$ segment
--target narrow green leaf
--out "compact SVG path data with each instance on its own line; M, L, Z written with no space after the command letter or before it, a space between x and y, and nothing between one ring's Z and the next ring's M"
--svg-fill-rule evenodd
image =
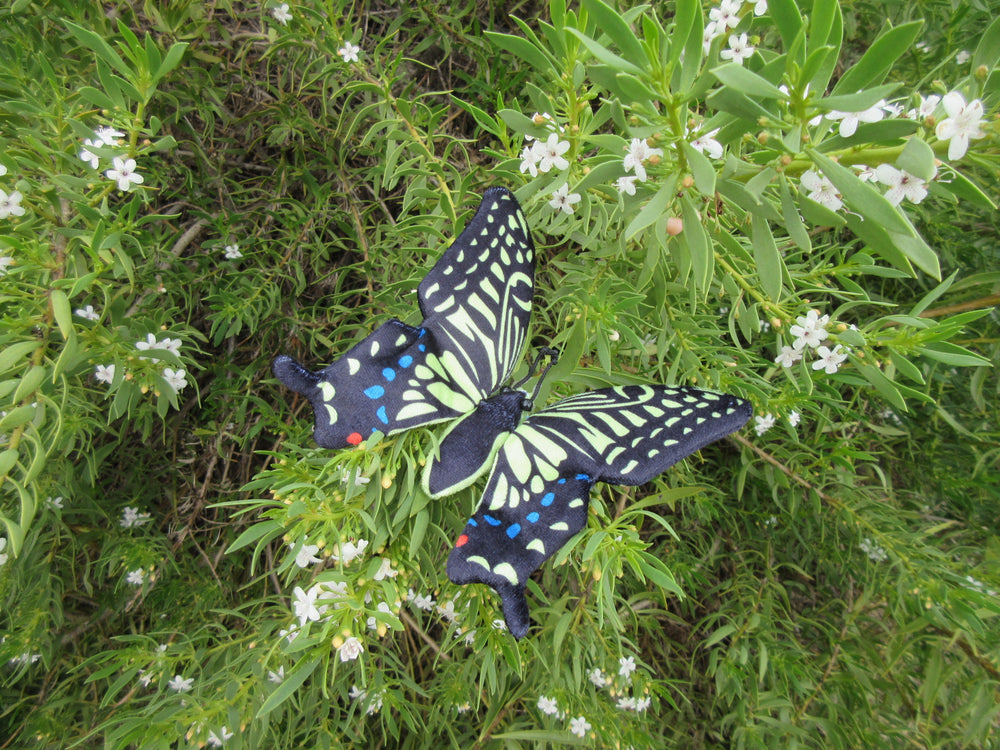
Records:
M616 11L601 0L584 0L583 5L597 24L597 28L607 35L618 47L625 59L646 68L648 64L643 46L622 16Z
M831 110L836 110L846 112L860 112L873 106L882 99L891 95L902 84L892 83L870 88L865 90L822 98L815 103L819 106Z
M706 639L702 645L702 648L708 649L715 645L733 633L737 631L737 626L732 624L722 626L716 630Z
M85 47L89 49L126 77L133 77L133 71L105 40L92 31L65 20L63 22L72 35Z
M264 702L256 714L256 718L260 718L266 715L276 708L289 698L315 670L321 661L321 658L314 658L303 664L288 675L284 679Z
M540 71L548 71L554 74L558 73L555 65L544 52L522 37L490 31L484 31L485 36L497 47L514 55Z
M898 384L891 380L876 367L856 360L854 363L857 369L861 374L875 389L880 394L896 408L905 413L909 411L906 402L901 393Z
M20 360L43 344L37 341L23 341L7 345L0 350L0 375L6 372L17 364L22 364Z
M452 94L451 99L454 104L471 115L479 127L486 132L499 138L501 132L494 118L470 102L465 101L453 95Z
M755 262L763 291L774 302L780 301L783 275L783 263L771 231L768 222L757 215L753 215L752 222L752 241Z
M704 196L709 197L714 196L717 174L716 169L705 155L685 141L681 141L680 145L687 161L696 187Z
M171 72L181 61L188 47L188 43L184 42L179 42L172 45L158 67L154 74L154 81L158 81Z
M683 232L676 237L687 246L690 255L693 274L696 288L703 292L707 292L714 273L714 254L711 241L691 199L686 195L681 198L682 215L684 226Z
M998 207L989 196L966 176L955 170L949 170L944 179L932 183L932 189L946 191L961 200L966 200L980 208L989 211L996 211Z
M803 20L795 0L770 0L768 4L769 15L777 28L782 39L783 46L786 51L790 49L803 24Z
M668 65L672 67L677 64L688 40L691 35L696 18L701 19L701 8L699 0L678 0L676 4L673 21L674 25L670 40L670 51L668 61Z
M999 14L984 32L972 56L970 68L974 71L983 65L988 70L995 68L1000 60L1000 16Z
M78 89L79 96L90 104L98 108L112 110L116 108L117 104L112 98L102 91L90 86L83 86Z
M870 185L862 181L850 170L815 150L809 150L809 154L825 176L833 183L847 204L867 220L874 221L888 231L906 235L914 235L912 227L890 202L877 190Z
M987 358L980 356L965 348L958 345L943 341L935 341L916 348L916 350L924 356L944 363L951 366L991 366L992 362Z
M16 463L19 456L19 451L15 449L7 449L0 453L0 476L6 476L9 471L13 468Z
M674 187L676 183L676 175L668 178L657 192L630 222L624 233L624 240L627 241L631 239L644 229L655 222L666 210L674 196Z
M53 289L50 293L50 299L52 307L53 315L61 334L66 341L74 335L71 307L68 299L65 293L60 289Z
M601 62L617 70L635 74L641 74L642 70L638 66L615 54L599 43L595 40L578 30L568 26L565 30L581 41L588 50Z
M780 193L782 205L782 216L785 228L793 242L802 250L810 253L812 249L811 241L809 234L798 212L788 186L787 180L783 175L780 181Z
M888 30L872 43L856 64L846 71L834 87L833 94L845 94L859 91L881 83L895 62L911 48L923 25L923 20L918 20Z
M897 167L923 180L928 181L932 179L936 172L935 157L934 152L928 144L918 137L914 136L908 140L896 162Z
M281 534L284 528L281 524L276 521L265 521L256 524L245 530L226 550L226 554L230 554L256 541L261 538L269 535L273 538Z
M786 97L774 84L738 63L730 63L718 67L711 70L712 75L727 86L732 86L746 95L772 99L782 99Z

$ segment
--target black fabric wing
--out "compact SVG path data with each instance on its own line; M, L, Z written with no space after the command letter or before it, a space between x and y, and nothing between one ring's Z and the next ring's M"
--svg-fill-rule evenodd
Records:
M466 415L508 379L521 356L530 316L533 293L534 249L525 219L513 194L503 188L489 188L468 226L434 265L418 287L419 306L425 320L416 328L395 320L385 323L328 367L313 373L288 356L278 356L272 369L286 386L308 398L315 412L315 441L324 448L339 448L357 444L376 430L389 434Z
M752 415L750 403L735 397L688 387L628 386L586 392L563 400L527 418L503 442L480 504L449 556L447 573L454 583L487 583L499 593L508 627L518 639L526 634L531 620L524 592L527 578L586 524L590 489L596 481L630 485L644 484L692 452L740 428Z

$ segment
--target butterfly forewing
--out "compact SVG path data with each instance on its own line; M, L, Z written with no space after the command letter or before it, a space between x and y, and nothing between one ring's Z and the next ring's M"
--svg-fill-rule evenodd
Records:
M590 488L597 481L632 485L644 483L692 452L742 426L751 416L750 404L736 397L684 387L626 386L589 392L570 397L526 419L503 443L479 507L458 540L448 562L448 576L456 583L482 582L492 586L500 594L510 630L520 638L528 629L528 616L523 592L527 577L586 524Z

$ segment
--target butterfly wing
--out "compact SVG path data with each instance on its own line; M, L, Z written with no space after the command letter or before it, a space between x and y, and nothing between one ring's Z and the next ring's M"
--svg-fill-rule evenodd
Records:
M509 435L501 447L479 506L451 553L446 571L454 583L487 583L499 593L509 630L518 638L526 634L530 622L524 590L528 577L586 524L590 489L596 481L630 485L643 484L692 452L742 427L753 413L749 403L739 398L688 387L626 386L586 392L563 400L529 417Z
M313 373L288 356L277 357L273 370L285 385L309 398L315 413L315 441L324 448L339 448L357 444L375 430L390 434L467 414L508 379L521 353L530 317L533 292L534 250L525 219L513 194L502 188L489 188L469 225L443 254L418 287L418 301L424 320L420 327L411 327L397 320L387 322L328 367Z

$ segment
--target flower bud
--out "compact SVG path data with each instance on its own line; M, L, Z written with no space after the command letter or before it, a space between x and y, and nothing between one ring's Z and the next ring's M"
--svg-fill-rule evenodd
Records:
M668 219L666 225L666 231L669 236L675 236L679 234L683 231L683 219L673 216Z
M682 186L686 189L691 188L694 184L694 179L689 173L682 178Z

